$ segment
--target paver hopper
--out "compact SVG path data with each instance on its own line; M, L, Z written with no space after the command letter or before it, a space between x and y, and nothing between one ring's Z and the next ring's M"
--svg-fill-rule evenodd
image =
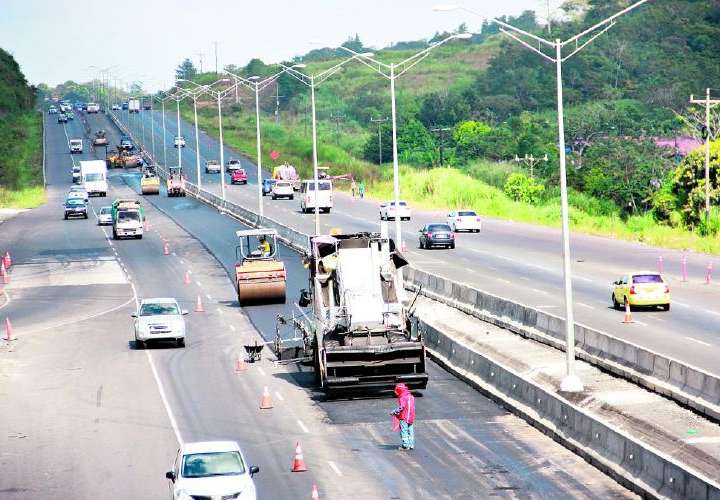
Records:
M275 230L260 228L259 229L245 230L236 232L240 242L236 249L236 255L237 261L235 267L238 301L240 305L270 303L285 303L286 297L286 269L284 263L277 259L277 234Z

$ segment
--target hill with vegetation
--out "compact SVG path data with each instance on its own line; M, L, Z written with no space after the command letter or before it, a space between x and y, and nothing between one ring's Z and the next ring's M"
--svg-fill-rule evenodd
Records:
M0 49L0 120L3 124L0 128L0 207L32 207L43 201L41 145L42 132L41 115L33 110L35 99L35 89L29 86L16 61L7 51Z

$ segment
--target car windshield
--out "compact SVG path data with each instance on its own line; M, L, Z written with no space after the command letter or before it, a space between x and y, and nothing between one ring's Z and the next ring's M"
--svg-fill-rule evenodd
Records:
M641 275L633 275L632 280L634 284L655 283L663 283L662 277L658 274L645 274Z
M104 175L101 173L89 173L85 175L85 181L95 182L104 180Z
M235 451L227 452L203 453L192 454L183 456L182 469L182 476L188 478L197 478L213 476L232 475L237 475L245 473L245 468L239 453Z
M133 212L119 212L118 217L118 221L120 222L139 221L140 219L139 213L135 211L131 211Z
M286 188L291 186L289 183L285 182L278 182L274 185L277 187Z
M332 184L329 182L320 182L319 185L319 190L322 191L330 191L332 188ZM314 182L311 182L307 184L308 188L306 189L309 191L313 191L315 190L315 186Z
M467 216L471 216L473 217L477 215L476 212L472 211L460 211L459 213L458 211L458 216L462 216L460 217Z
M111 207L102 207L99 212L100 215L107 215L111 214Z
M428 226L428 231L432 232L439 231L446 231L450 232L452 230L451 229L448 225L444 224L433 224Z
M81 199L76 199L68 199L66 203L66 204L70 206L70 205L74 206L79 205L84 205L84 201Z
M174 303L147 303L142 305L140 312L140 316L170 315L175 315L179 314L178 306Z
M406 207L407 205L408 204L404 201L400 201L397 205L401 207ZM389 203L391 204L390 205L394 206L397 204L393 201Z
M240 169L236 171L236 175L244 175L245 173L244 169Z
M209 165L218 165L218 161L214 160L208 160L207 163Z

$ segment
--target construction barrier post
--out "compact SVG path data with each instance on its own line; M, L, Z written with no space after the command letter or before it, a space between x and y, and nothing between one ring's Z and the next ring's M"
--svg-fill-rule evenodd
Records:
M682 282L686 282L688 281L687 262L687 257L688 256L684 255L681 258L681 270Z
M663 258L662 256L658 256L657 261L657 266L658 272L659 274L663 274Z

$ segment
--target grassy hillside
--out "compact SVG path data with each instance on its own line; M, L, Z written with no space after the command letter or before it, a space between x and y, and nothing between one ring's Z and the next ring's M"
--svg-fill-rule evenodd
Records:
M42 116L32 108L35 97L33 88L28 85L17 63L9 53L0 48L0 119L4 125L0 129L0 207L31 208L44 202L44 193L42 173Z

